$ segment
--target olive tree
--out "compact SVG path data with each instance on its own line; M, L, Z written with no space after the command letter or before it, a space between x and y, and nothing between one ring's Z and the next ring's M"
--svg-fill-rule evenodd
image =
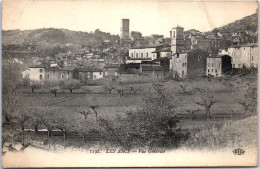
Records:
M70 80L63 81L63 83L60 83L61 87L61 88L65 89L67 89L71 92L69 93L73 93L73 90L80 89L81 88L81 84L79 80L73 79L68 79Z

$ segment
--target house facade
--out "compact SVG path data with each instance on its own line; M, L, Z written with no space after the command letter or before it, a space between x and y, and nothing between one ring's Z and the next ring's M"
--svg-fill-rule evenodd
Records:
M208 56L207 61L206 76L211 77L209 76L219 77L223 75L225 73L231 70L232 69L231 58L230 56L226 55L211 55L213 56Z
M258 67L258 48L257 44L251 44L249 45L244 45L236 46L228 48L228 55L232 57L232 68L247 68Z

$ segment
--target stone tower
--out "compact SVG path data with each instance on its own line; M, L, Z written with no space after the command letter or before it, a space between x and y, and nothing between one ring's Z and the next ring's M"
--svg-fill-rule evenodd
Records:
M178 53L183 52L185 51L184 42L184 28L177 25L177 26L172 28L170 32L171 38L171 48L172 54L174 54Z
M120 38L123 39L129 39L129 19L122 19L121 21L120 34Z

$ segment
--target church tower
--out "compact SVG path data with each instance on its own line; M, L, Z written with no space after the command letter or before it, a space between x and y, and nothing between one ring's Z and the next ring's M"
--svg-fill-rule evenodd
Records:
M171 48L172 54L174 54L178 53L183 52L185 51L184 42L184 28L177 25L177 26L172 28L170 32L171 38Z

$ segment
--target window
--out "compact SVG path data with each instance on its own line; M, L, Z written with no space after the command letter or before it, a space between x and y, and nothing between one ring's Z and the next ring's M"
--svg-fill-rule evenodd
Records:
M210 67L210 65L212 64L208 63L208 67Z
M70 74L69 70L67 73Z
M55 71L53 71L53 74L55 74Z
M39 72L43 72L43 69L39 69Z
M214 63L212 63L212 67L214 67Z
M213 72L213 69L210 71Z
M143 58L143 53L141 53L141 58Z
M61 75L61 78L64 78L64 75Z
M132 52L131 55L132 59L134 57Z
M47 75L48 80L50 77L50 75Z
M199 62L201 60L201 56L199 54L198 59Z
M208 69L208 72L210 72L210 69Z
M138 53L136 53L136 58L138 58Z
M217 69L215 71L217 74Z
M40 74L39 79L42 79L42 75L41 76Z
M173 31L173 38L175 38L175 31Z
M185 67L185 65L186 64L182 63L182 67Z
M102 75L102 72L99 72L99 75Z
M187 59L187 55L185 55L185 59Z
M95 74L93 79L96 79L96 75Z
M148 59L148 53L147 51L146 56Z

